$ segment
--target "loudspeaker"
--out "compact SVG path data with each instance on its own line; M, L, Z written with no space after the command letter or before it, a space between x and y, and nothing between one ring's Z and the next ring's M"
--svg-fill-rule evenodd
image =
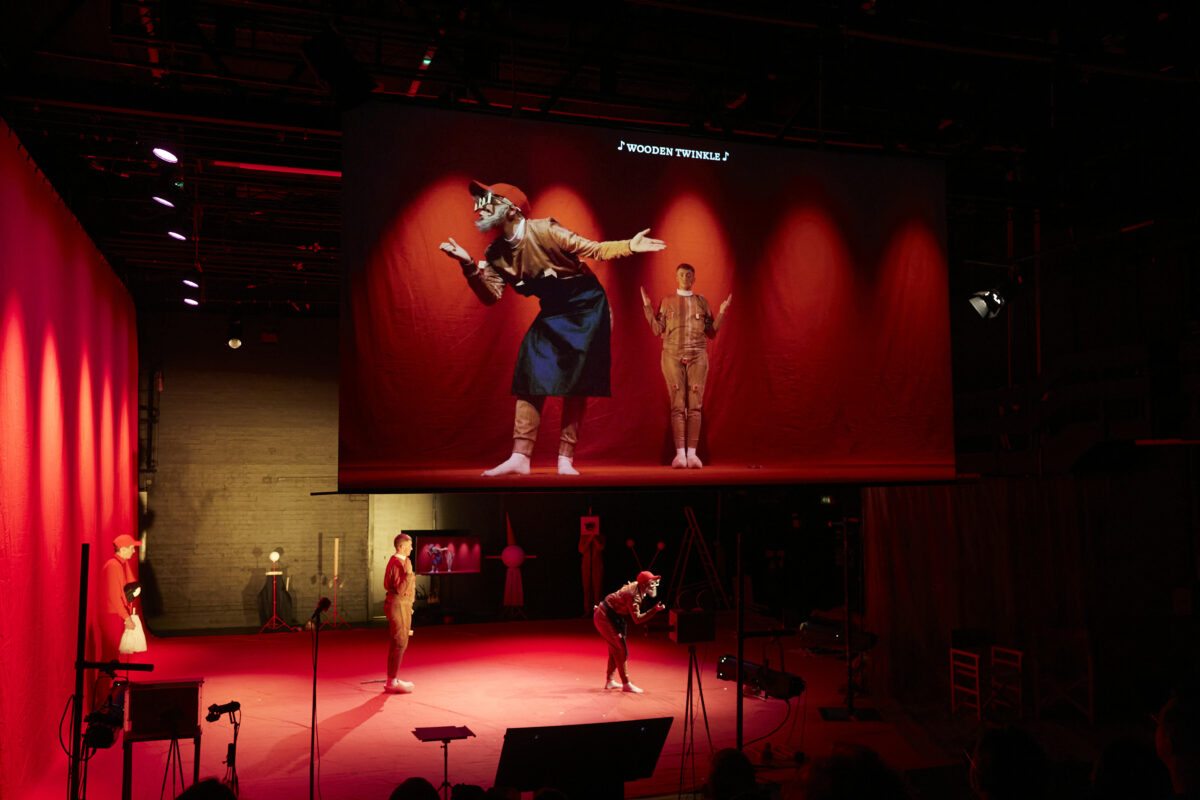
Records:
M176 738L192 738L198 735L203 714L201 695L202 679L172 681L130 682L126 698L125 736L132 740L162 740Z
M624 782L651 777L673 720L673 716L617 722L523 728L509 728L506 732L494 783L498 787L527 791L550 787L562 790L573 800L622 800Z
M683 644L704 643L715 641L715 613L710 611L685 611L673 609L669 612L670 633L669 637L672 642Z
M757 687L765 692L768 696L786 700L792 697L802 695L806 688L806 683L801 677L770 669L754 663L743 661L743 684ZM717 675L720 680L736 681L737 659L732 655L724 655L718 660Z

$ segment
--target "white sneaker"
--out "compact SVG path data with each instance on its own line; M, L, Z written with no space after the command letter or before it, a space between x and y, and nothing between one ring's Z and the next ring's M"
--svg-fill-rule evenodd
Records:
M622 687L623 692L636 693L643 693L643 690L630 682L625 682Z
M608 679L605 685L605 690L609 690L623 687L622 684L614 680Z

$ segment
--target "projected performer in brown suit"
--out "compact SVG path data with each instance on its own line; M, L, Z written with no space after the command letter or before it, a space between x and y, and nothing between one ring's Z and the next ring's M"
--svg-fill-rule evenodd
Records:
M724 321L732 299L731 294L724 300L715 319L706 298L693 292L696 271L690 264L682 263L676 268L677 292L663 299L656 314L645 289L641 289L644 315L654 334L663 338L661 365L670 400L670 419L676 453L671 465L675 469L704 467L696 452L700 435L703 397L708 373L707 339L714 338Z
M649 237L647 228L628 240L596 242L577 235L552 218L530 219L530 204L521 189L503 182L488 186L473 180L468 188L475 199L476 225L481 232L495 231L499 234L487 247L484 259L478 263L451 237L438 247L460 265L471 289L486 306L498 302L507 285L520 294L537 296L542 307L521 343L512 379L512 393L517 397L511 457L482 475L527 475L546 396L564 397L557 472L576 476L573 460L588 396L610 396L611 314L605 291L582 257L604 260L665 249L663 241Z

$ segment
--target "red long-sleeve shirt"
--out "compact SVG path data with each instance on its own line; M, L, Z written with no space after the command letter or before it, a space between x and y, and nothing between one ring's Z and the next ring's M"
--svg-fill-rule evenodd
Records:
M114 554L102 567L101 579L103 587L103 612L118 615L125 619L129 618L134 609L133 604L126 599L124 588L126 584L136 580L131 563L132 559L123 559Z

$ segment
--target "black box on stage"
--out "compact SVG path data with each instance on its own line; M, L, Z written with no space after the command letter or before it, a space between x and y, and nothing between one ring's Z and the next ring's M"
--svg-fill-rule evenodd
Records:
M203 713L202 709L201 690L203 679L187 679L170 681L130 682L125 702L126 710L125 735L132 740L162 740L176 738L192 738L199 735Z
M674 609L669 611L670 641L682 644L705 643L715 641L715 613L711 611L685 611Z
M574 800L622 800L624 782L650 777L653 773L674 717L644 719L601 723L507 729L494 782L494 786L523 791L534 791L543 787L559 788Z

